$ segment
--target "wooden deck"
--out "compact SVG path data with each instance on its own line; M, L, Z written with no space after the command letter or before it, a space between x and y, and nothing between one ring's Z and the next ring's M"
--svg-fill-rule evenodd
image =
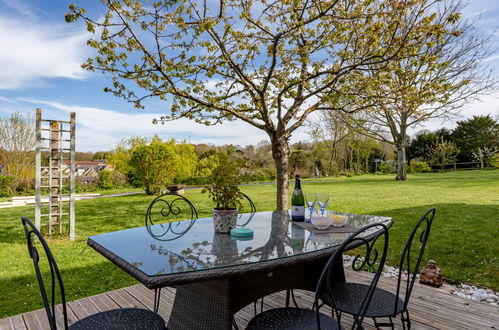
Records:
M499 308L483 303L479 303L451 295L443 290L416 284L411 300L409 309L414 329L499 329ZM68 315L70 324L79 319L97 312L122 307L132 307L153 308L153 292L140 285L135 285L121 289L74 301L68 303ZM38 310L0 320L0 330L21 329L49 329L44 310ZM172 288L164 288L162 292L160 308L160 314L167 321L170 314L176 290ZM285 292L279 292L264 298L264 310L285 305ZM249 305L234 315L238 326L243 329L254 314L253 305ZM313 300L313 293L297 290L295 294L300 307L310 307ZM395 287L395 280L382 278L378 286L389 289ZM355 280L359 282L367 282L369 274L365 273L355 274ZM350 321L346 316L341 319L345 326L350 325ZM367 320L365 329L373 329L372 322ZM403 328L397 319L397 329ZM326 307L320 310L326 312Z

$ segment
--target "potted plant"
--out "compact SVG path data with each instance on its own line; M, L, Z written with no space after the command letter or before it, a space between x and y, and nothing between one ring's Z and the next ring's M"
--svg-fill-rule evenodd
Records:
M219 160L219 164L215 167L210 176L210 184L203 188L202 192L207 192L212 200L216 205L212 210L215 232L222 233L229 233L231 229L235 228L237 222L238 208L242 206L241 201L242 197L238 185L243 181L243 177L240 172L240 167L236 159L232 159L227 155L223 153L218 155Z

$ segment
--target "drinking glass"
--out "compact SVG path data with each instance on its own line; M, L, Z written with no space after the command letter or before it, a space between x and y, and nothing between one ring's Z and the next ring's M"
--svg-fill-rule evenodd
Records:
M322 215L323 215L327 207L329 200L329 195L323 194L317 194L316 199L320 210Z
M308 222L310 222L312 215L312 214L314 211L315 205L317 201L317 199L315 195L310 195L307 199L306 203L308 207L309 213L309 218Z

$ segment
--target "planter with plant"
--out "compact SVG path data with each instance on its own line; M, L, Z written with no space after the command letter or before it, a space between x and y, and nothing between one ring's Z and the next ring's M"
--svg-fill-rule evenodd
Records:
M203 192L207 192L216 206L212 209L215 232L222 233L229 233L231 229L235 228L237 222L238 210L242 205L241 202L242 197L238 185L243 182L243 177L240 172L240 166L236 159L231 159L227 154L219 154L219 163L210 176L210 184L204 187Z

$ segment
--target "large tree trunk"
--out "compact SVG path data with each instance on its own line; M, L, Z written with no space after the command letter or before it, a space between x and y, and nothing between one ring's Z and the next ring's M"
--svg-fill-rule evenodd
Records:
M272 155L275 162L276 174L277 181L276 204L276 211L283 211L288 210L288 197L289 193L288 172L289 149L289 145L287 139L283 137L271 139L272 147Z
M406 153L405 146L403 145L397 145L397 175L395 179L398 180L404 181L407 179L406 168Z

